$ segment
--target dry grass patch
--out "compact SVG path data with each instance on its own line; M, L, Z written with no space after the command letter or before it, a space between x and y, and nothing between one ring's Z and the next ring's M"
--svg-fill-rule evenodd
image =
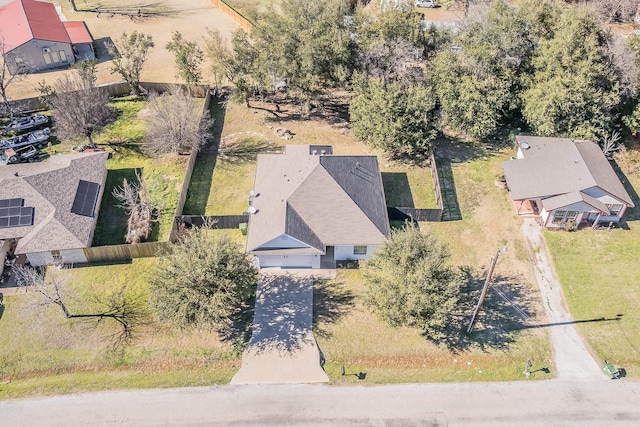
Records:
M107 338L115 326L107 321L96 327L87 322L66 320L57 307L49 307L44 311L33 308L24 293L4 299L6 308L0 322L0 335L4 338L0 343L0 397L17 397L36 394L53 394L117 388L138 388L217 384L228 382L239 366L239 352L229 343L222 342L215 332L204 330L179 331L158 322L150 316L138 328L133 342L124 348L112 349ZM92 310L92 295L109 293L126 285L126 292L144 297L148 291L147 277L157 259L147 258L121 264L91 266L62 271L70 289L69 309L78 314Z

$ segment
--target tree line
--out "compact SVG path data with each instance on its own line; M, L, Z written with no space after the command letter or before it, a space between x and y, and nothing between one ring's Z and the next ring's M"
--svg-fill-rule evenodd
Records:
M204 52L209 57L216 82L226 79L233 84L235 98L248 103L254 95L285 90L292 99L298 100L304 114L321 102L331 89L348 89L353 95L350 110L352 128L355 136L395 157L417 158L426 151L440 132L451 130L483 141L495 137L503 127L518 123L539 135L594 139L600 141L622 127L635 134L640 128L638 93L639 42L637 34L626 38L614 35L604 23L629 18L626 2L608 3L606 10L594 1L572 5L558 0L522 0L515 9L502 0L489 1L474 7L457 28L430 26L409 2L391 2L379 7L371 6L350 12L346 3L338 0L322 0L311 3L299 0L282 0L277 6L256 18L256 29L250 33L237 31L229 44L215 29L207 32Z

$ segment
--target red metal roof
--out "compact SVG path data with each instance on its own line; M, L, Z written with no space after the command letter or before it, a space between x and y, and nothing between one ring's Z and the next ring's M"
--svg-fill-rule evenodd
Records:
M66 30L57 13L53 4L32 0L15 0L0 9L0 37L4 37L6 48L12 49L21 45L33 39L37 39L58 42L72 43Z
M93 40L84 22L82 21L70 21L62 23L64 26L67 32L72 44L91 43Z

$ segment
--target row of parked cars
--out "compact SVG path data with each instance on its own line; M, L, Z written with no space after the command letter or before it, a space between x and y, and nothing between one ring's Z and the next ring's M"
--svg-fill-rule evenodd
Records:
M49 123L49 118L42 114L38 113L32 115L15 119L4 128L2 134L13 134L13 136L0 140L0 166L8 164L27 162L32 162L38 158L39 154L39 148L46 146L51 135L50 127L46 127Z

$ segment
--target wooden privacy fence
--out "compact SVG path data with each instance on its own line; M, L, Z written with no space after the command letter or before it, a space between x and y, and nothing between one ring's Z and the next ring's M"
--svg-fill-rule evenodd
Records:
M170 247L172 243L166 242L146 242L147 243L113 245L109 246L90 247L83 249L88 262L114 261L129 260L136 258L151 257L157 256L159 251Z
M443 210L439 208L435 209L424 209L404 207L389 207L387 208L390 221L420 221L439 222L441 219Z
M253 24L235 9L222 0L210 0L213 5L219 9L224 13L231 18L242 28L247 32L251 32L253 28Z
M169 242L176 242L178 235L178 226L182 223L176 219L182 215L191 179L196 162L198 151L192 148L189 159L178 201L174 215L175 219L173 223L169 238ZM211 90L207 90L203 109L201 119L208 113L212 97Z
M249 214L245 214L241 215L226 215L210 216L188 215L176 216L176 223L185 225L187 227L201 227L206 223L213 224L211 228L214 229L238 229L241 223L247 223L249 219Z
M140 82L140 87L146 92L152 92L163 93L167 91L172 87L188 88L190 92L191 96L198 98L206 98L209 93L209 87L206 85L189 85L173 83L153 82ZM25 113L44 110L47 109L47 105L38 97L33 97L8 102L10 107L14 111ZM116 82L97 86L102 90L106 91L112 97L117 97L129 95L131 91L127 82Z
M441 214L444 209L444 205L442 197L440 179L439 181L437 161L436 163L435 149L432 147L430 150L429 158L430 162L430 169L433 182L434 190L436 201L436 205L441 210Z

